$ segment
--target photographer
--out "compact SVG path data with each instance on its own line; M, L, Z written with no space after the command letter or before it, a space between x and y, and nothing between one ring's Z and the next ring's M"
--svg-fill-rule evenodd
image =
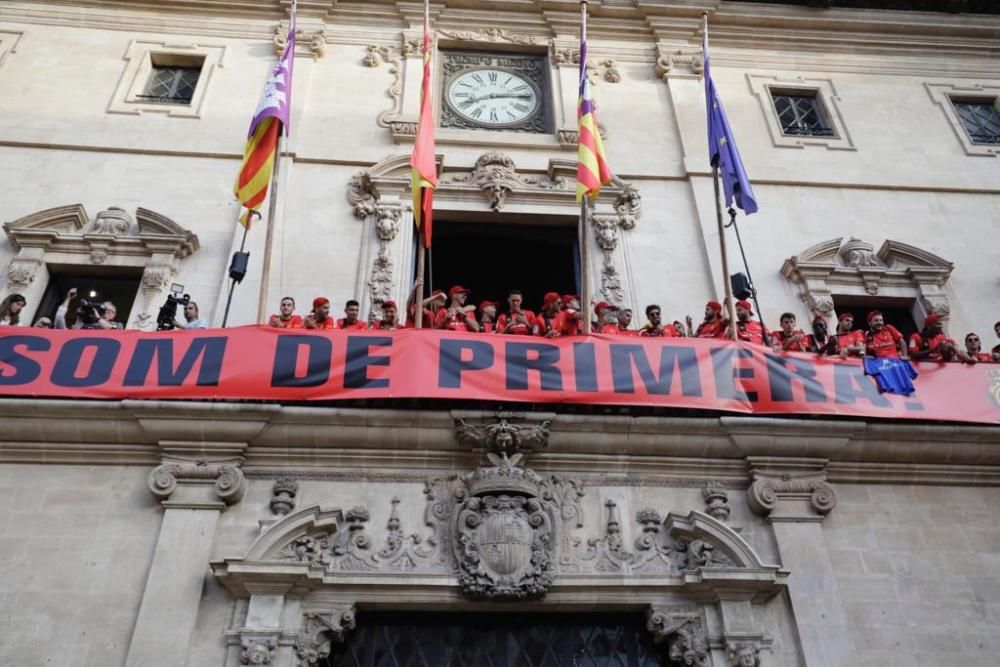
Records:
M175 319L174 327L178 329L204 329L208 328L208 323L199 317L199 308L197 302L189 301L184 306L184 313L185 323Z
M79 292L76 288L71 288L67 293L64 300L57 309L54 319L55 328L60 329L121 330L124 326L115 319L117 312L115 305L110 301L97 303L84 298L80 299L75 312L75 320L71 326L67 326L67 316L70 304Z

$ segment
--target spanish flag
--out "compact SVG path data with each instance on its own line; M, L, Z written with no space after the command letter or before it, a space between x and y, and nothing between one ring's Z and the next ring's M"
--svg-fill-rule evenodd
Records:
M286 132L289 123L290 101L295 44L295 17L293 13L286 44L281 56L267 81L249 129L248 138L240 171L234 189L235 196L247 210L240 218L241 223L249 227L252 213L260 210L266 198L277 155L279 133Z
M578 137L577 202L586 197L597 199L601 186L611 183L614 176L607 162L600 134L595 105L591 97L587 72L587 51L585 22L581 26L580 57L580 78L578 108Z
M423 48L423 79L422 83L419 125L410 164L412 168L412 188L414 221L425 248L431 248L432 226L433 193L437 186L437 171L435 151L431 82L431 62L429 20L426 3L425 4Z

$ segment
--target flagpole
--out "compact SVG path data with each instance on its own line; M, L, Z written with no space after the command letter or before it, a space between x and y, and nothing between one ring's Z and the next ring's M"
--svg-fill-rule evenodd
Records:
M737 214L735 208L731 207L727 211L730 217L730 222L725 225L727 229L730 225L734 230L736 237L742 260L751 289L751 294L757 314L760 323L766 339L770 340L769 331L763 319L762 309L759 304L756 286L754 282L749 268L747 259L736 219Z
M736 340L736 329L732 291L729 276L730 276L728 262L722 211L722 200L719 182L719 167L714 164L712 174L714 189L722 266L726 312L729 319L728 334L731 339Z
M243 274L245 274L245 270L238 277L233 273L235 265L237 264L237 257L244 254L248 232L254 213L253 211L247 210L247 219L242 236L240 248L238 253L234 254L232 264L230 268L230 284L222 324L222 328L226 328L235 287L237 283L242 281ZM246 257L248 260L249 256L247 253Z
M589 283L589 263L588 236L587 232L589 215L589 197L585 194L581 200L579 224L578 223L579 233L581 272L581 308L583 316L583 334L588 335L592 334ZM587 0L581 0L580 4L581 18L581 43L585 42L587 29ZM585 74L587 63L581 62L581 69ZM578 126L578 142L580 129Z

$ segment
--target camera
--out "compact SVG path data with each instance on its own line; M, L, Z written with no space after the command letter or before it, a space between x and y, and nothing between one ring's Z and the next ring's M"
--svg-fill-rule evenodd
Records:
M104 312L104 307L102 303L85 298L81 298L77 310L77 317L83 324L83 328L98 328L98 323Z
M157 320L157 331L166 331L175 329L177 316L178 305L185 306L190 302L190 295L186 294L180 295L172 293L167 296L167 302L160 308Z

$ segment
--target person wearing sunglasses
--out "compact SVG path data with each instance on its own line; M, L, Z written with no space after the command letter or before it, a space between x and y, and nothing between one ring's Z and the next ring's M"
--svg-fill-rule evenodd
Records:
M966 335L965 340L966 353L969 358L977 362L986 362L990 363L995 361L993 354L981 350L981 340L979 335L975 332L971 332Z

